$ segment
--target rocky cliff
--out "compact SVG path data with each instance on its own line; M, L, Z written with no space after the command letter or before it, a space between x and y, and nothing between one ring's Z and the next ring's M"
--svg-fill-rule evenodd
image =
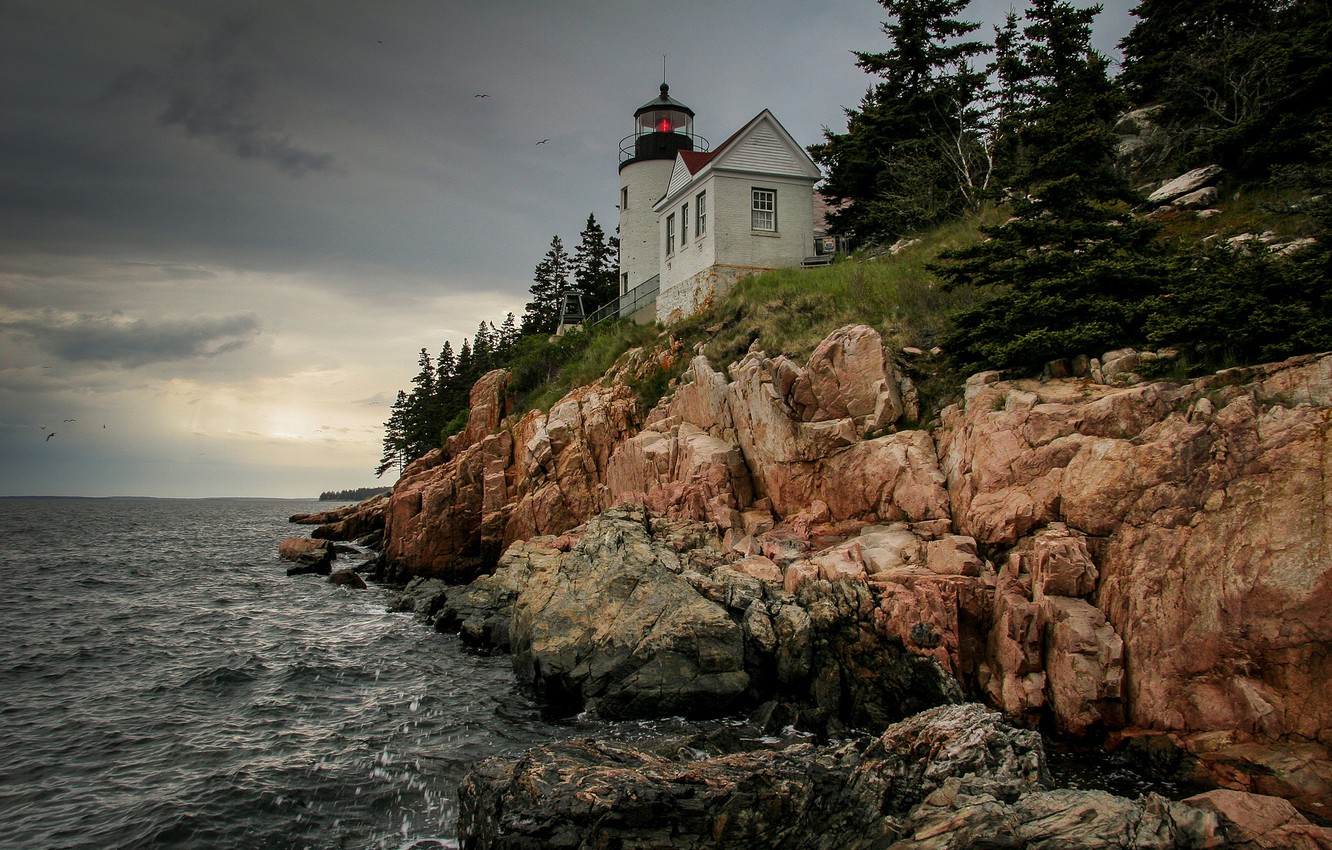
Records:
M1169 769L1230 787L1284 796L1323 816L1332 815L1332 702L1326 694L1332 668L1332 543L1328 531L1332 354L1225 372L1187 383L1097 383L1085 378L1006 381L997 373L976 374L933 430L915 429L916 395L874 330L854 325L830 334L804 365L754 350L724 369L696 356L670 397L642 416L628 382L647 356L563 398L547 412L510 416L503 372L488 373L473 389L467 430L406 469L387 506L384 543L390 578L457 586L494 571L511 591L475 623L497 624L508 649L520 630L516 659L536 680L533 652L551 631L535 610L569 623L572 599L586 605L591 590L628 578L571 571L588 520L619 505L642 505L656 519L700 524L709 567L667 611L701 595L717 569L755 583L760 591L702 614L718 647L701 694L752 692L755 670L775 661L779 640L762 647L785 605L815 618L830 597L850 598L876 645L892 643L1020 722L1168 756ZM555 554L519 575L500 556L519 540ZM616 688L586 669L559 688ZM849 679L876 676L872 665L839 665L843 698ZM829 707L819 701L816 682L800 680L816 712ZM587 661L556 652L569 673ZM615 690L617 701L642 706L640 695ZM903 711L862 714L891 722ZM673 638L660 644L683 657Z

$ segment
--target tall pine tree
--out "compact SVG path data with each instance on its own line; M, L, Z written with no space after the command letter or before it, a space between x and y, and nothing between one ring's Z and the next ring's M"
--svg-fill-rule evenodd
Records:
M584 294L586 311L590 313L618 297L618 262L615 239L608 240L604 231L595 218L594 214L590 214L572 258L574 286Z
M889 239L947 218L978 202L989 179L988 135L984 126L985 73L973 67L973 60L988 49L982 42L961 40L980 26L956 18L969 0L878 0L893 18L882 26L891 46L883 53L856 53L860 68L882 79L867 92L858 110L847 109L847 132L839 134L825 128L825 141L809 148L812 158L824 167L827 177L820 191L831 203L844 205L830 215L830 226L860 241Z
M558 235L552 238L550 248L534 270L534 281L530 289L532 300L527 303L522 322L523 334L550 334L555 332L558 326L561 305L560 294L569 287L569 278L572 271L572 262Z
M390 469L396 467L401 471L410 461L407 434L407 411L409 403L407 394L403 391L399 390L395 401L390 410L389 420L385 424L385 434L383 442L383 450L379 464L375 470L376 477L381 477Z

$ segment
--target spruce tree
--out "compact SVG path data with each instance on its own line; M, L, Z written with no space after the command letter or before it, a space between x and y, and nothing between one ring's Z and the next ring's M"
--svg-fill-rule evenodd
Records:
M448 383L455 373L456 365L456 359L450 342L446 340L436 360L435 369L438 395L441 388Z
M534 281L530 289L532 300L527 303L522 322L523 334L541 333L546 334L554 333L558 326L560 311L560 295L569 286L569 277L572 271L570 258L558 235L553 237L549 250L534 270Z
M407 448L413 460L437 447L440 425L441 406L438 401L436 370L427 349L421 348L418 361L419 371L412 379L413 389L409 395L405 419L405 429Z
M589 214L585 228L580 234L580 242L575 249L572 260L574 286L584 294L586 312L590 313L618 297L618 262L612 239L608 240L604 231L595 218L594 214Z
M1123 101L1107 76L1107 61L1090 47L1091 24L1100 7L1079 9L1062 0L1032 0L1014 55L1021 57L1012 74L1028 103L1013 119L1012 157L1007 177L1015 198L1010 222L985 230L988 241L943 255L937 269L949 287L971 285L994 288L998 294L989 302L960 314L945 344L954 358L965 366L1034 369L1049 360L1082 353L1095 354L1143 338L1144 300L1157 290L1162 267L1153 224L1137 220L1130 211L1136 197L1116 168L1113 126Z
M517 326L515 314L508 312L499 329L497 350L501 358L506 360L512 355L514 347L518 341L520 334Z
M973 59L987 50L982 42L961 40L980 26L956 18L969 0L879 0L893 18L882 26L891 48L881 53L856 53L858 66L882 80L868 90L858 110L847 109L847 132L839 134L825 128L825 141L809 148L812 158L825 168L827 177L820 191L831 203L844 205L829 216L831 227L860 241L890 238L935 223L977 202L987 182L989 162L984 116L985 74L972 66Z
M376 477L381 477L390 469L396 467L401 470L410 462L407 435L407 413L409 402L407 394L403 391L399 390L395 401L390 410L390 416L385 425L385 434L383 442L383 450L379 464L375 470Z
M480 376L489 371L494 365L494 327L483 320L479 325L476 333L473 338L472 355L476 373Z

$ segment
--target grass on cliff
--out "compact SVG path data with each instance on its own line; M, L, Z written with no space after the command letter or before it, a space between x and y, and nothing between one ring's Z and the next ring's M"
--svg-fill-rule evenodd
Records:
M920 236L919 241L893 255L846 257L827 267L781 269L748 277L704 311L668 328L624 322L607 323L585 331L532 343L513 363L520 410L546 409L574 387L589 383L609 370L631 349L673 346L684 353L670 368L649 374L632 383L647 407L653 405L687 364L689 354L699 343L715 368L721 369L743 356L755 342L772 356L781 353L801 363L830 332L847 324L862 323L879 330L890 350L912 345L928 352L947 328L950 314L977 302L979 295L965 288L945 293L927 267L941 251L973 243L980 238L978 227L1002 221L1002 214L991 210L967 220L953 222ZM911 376L922 394L925 420L960 387L960 377L951 373L944 358L927 355L914 361Z
M889 347L915 346L927 350L937 344L954 312L976 303L980 296L969 288L943 292L938 279L926 268L942 251L972 244L980 238L978 227L1001 222L1003 214L990 210L976 216L949 223L924 234L896 254L874 257L850 256L826 267L781 269L745 278L707 311L672 328L675 333L696 335L706 342L705 352L714 363L727 364L742 356L753 343L771 354L782 353L798 361L804 360L830 331L851 323L865 323L880 332Z

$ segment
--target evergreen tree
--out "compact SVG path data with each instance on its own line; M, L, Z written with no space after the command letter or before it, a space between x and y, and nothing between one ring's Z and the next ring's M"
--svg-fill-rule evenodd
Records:
M409 393L405 421L405 429L407 448L413 460L438 446L441 408L438 401L436 372L428 351L422 347L418 358L419 372L412 378L413 390Z
M501 358L507 360L511 355L520 335L517 325L515 316L512 312L508 312L499 329L498 336L498 350Z
M473 340L472 351L472 356L478 376L484 374L492 368L492 328L483 320L479 325Z
M981 42L960 40L980 26L955 18L969 0L878 0L894 19L882 25L891 47L883 53L856 53L860 68L883 79L867 92L859 110L847 110L847 133L839 134L825 128L825 142L809 147L812 158L826 169L826 179L820 191L831 203L844 205L830 215L831 227L859 240L886 239L942 220L979 201L988 181L990 160L984 110L985 74L972 67L972 60L988 48Z
M1144 300L1156 292L1162 267L1153 224L1135 219L1130 209L1136 198L1116 166L1113 125L1123 102L1107 76L1107 61L1090 47L1091 24L1100 7L1079 9L1062 0L1032 0L1014 55L1022 58L1011 70L1028 104L1015 116L1009 182L1017 190L1010 222L985 230L988 241L943 255L937 270L949 286L972 285L996 288L998 295L988 303L960 314L945 345L963 365L1032 369L1049 360L1080 353L1095 353L1143 338Z
M572 260L574 285L584 294L586 311L590 313L618 298L618 261L613 240L609 240L593 214L589 214L585 228L580 234L580 243L575 249Z
M385 424L385 436L383 442L383 450L380 462L375 471L376 477L382 477L385 472L395 467L402 469L410 462L407 435L407 413L409 402L407 394L399 389L395 402L391 407L389 420Z
M465 384L469 391L472 384L480 374L477 370L469 340L464 339L458 354L456 371L459 387Z
M1246 176L1265 176L1272 166L1306 162L1322 139L1321 127L1332 114L1332 10L1326 0L1198 0L1186 4L1164 0L1143 0L1133 13L1139 20L1121 44L1126 59L1120 82L1136 106L1160 105L1159 121L1164 124L1174 145L1164 152L1178 167L1217 162Z
M437 395L442 395L443 388L448 384L455 373L456 365L456 359L450 342L446 340L436 360L435 367L437 386Z
M535 268L534 282L530 288L532 300L527 303L522 322L523 334L541 333L550 334L557 330L560 313L560 294L569 287L569 277L572 271L571 260L558 235L553 237L548 251Z

